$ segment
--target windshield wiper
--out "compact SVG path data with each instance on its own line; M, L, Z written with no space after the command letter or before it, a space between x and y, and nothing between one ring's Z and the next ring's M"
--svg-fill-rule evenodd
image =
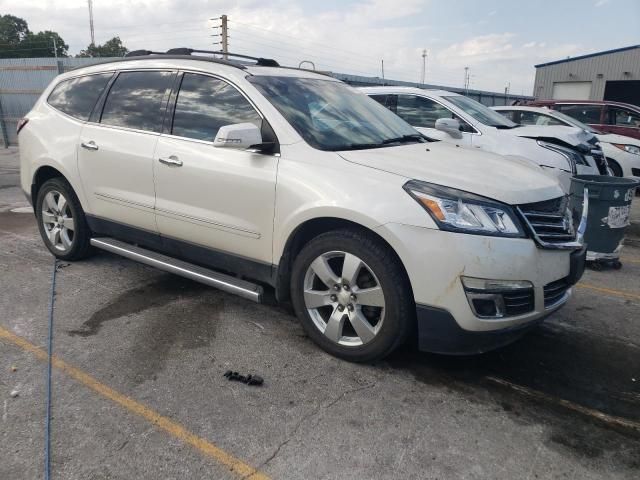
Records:
M415 134L410 134L397 137L393 138L386 139L381 142L383 144L398 143L402 143L416 141L421 142L425 140L424 135L417 133Z

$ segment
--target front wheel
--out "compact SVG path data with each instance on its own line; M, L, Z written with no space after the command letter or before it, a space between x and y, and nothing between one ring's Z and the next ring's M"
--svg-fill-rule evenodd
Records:
M34 206L41 236L46 246L53 255L63 260L78 260L88 255L91 251L89 230L83 210L78 199L69 183L62 178L54 178L45 182L39 190Z
M333 355L350 361L363 362L378 360L386 356L406 340L414 321L415 309L409 282L397 256L381 241L372 235L362 231L350 230L341 230L322 234L307 244L295 259L291 279L291 296L295 312L309 336L322 348Z

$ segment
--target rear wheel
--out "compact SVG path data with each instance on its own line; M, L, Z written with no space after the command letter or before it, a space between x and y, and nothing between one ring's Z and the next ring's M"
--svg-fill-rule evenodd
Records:
M396 256L390 249L374 236L360 231L342 230L322 234L307 244L295 259L291 279L291 293L294 309L310 337L325 350L333 355L347 360L361 362L377 360L389 354L406 339L413 323L415 309L408 280Z
M77 197L68 182L62 178L54 178L45 182L39 189L34 207L37 217L40 234L47 248L58 258L65 260L78 260L88 255L91 249L89 232L84 213Z

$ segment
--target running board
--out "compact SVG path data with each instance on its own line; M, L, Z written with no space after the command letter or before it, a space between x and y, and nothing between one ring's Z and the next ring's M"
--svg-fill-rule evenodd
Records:
M199 282L258 303L262 302L263 288L259 285L186 262L108 237L92 238L89 242L95 247L159 269L177 275Z

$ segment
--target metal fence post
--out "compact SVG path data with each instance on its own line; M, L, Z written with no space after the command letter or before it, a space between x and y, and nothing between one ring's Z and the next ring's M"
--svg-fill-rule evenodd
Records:
M9 148L9 141L7 127L4 116L1 99L0 100L0 131L1 129L5 148Z
M57 60L57 64L58 74L60 74L64 73L64 68L63 61L61 60Z

